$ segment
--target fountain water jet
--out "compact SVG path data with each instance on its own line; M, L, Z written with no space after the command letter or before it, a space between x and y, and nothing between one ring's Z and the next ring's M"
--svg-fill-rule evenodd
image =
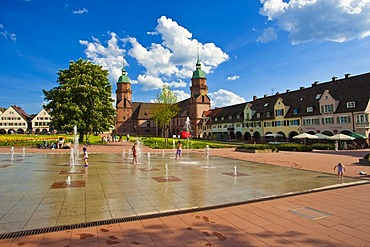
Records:
M149 151L147 154L147 160L148 158L147 163L147 169L145 170L149 171L152 170L151 164L150 163L150 159L151 155Z
M66 183L68 186L71 185L71 178L69 175L67 179L66 178Z
M75 124L74 129L73 144L74 144L72 149L71 147L70 158L70 168L71 166L70 172L74 173L75 171L75 166L78 165L79 151L79 143L77 130L77 126Z

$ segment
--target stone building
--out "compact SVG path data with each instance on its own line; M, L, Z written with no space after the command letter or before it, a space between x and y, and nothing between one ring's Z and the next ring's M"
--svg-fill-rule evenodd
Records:
M156 125L152 114L153 110L157 105L157 103L135 102L132 101L132 97L131 82L124 67L122 73L117 82L116 99L116 107L117 111L116 120L116 133L120 135L130 134L131 135L158 136L162 135L162 128ZM193 137L202 137L203 132L199 130L199 123L202 119L203 112L210 110L210 99L208 96L208 91L207 80L205 74L202 70L199 58L196 64L196 69L193 73L191 80L191 88L190 86L191 97L178 103L180 109L178 115L170 121L169 134L178 136L183 130L186 119L190 117L191 123L191 130Z

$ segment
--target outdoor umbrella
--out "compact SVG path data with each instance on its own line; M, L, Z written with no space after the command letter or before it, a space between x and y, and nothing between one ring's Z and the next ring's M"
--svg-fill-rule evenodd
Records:
M328 139L330 136L325 135L320 133L317 133L314 135L318 137L318 139Z
M338 141L345 140L353 140L356 138L343 134L339 133L341 134L337 134L333 136L328 137L329 140L340 140Z
M358 139L367 139L366 136L353 132L350 134L350 136L355 138Z
M284 136L280 134L266 134L266 137L275 137L273 138L282 137Z
M306 133L302 133L302 134L297 135L292 138L294 139L319 139L318 136Z

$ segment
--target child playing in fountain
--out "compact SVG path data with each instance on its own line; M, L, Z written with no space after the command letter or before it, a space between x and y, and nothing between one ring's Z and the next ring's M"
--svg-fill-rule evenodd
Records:
M343 178L343 172L345 171L345 167L340 163L338 163L338 164L334 166L334 170L337 169L338 175L338 177Z
M177 161L177 158L181 158L182 144L180 140L179 140L177 144L176 154L176 158L175 158Z
M133 160L132 164L138 163L137 159L137 155L136 142L135 142L132 148Z
M84 167L88 167L88 157L87 148L85 147L83 148L84 158L83 156L84 163Z

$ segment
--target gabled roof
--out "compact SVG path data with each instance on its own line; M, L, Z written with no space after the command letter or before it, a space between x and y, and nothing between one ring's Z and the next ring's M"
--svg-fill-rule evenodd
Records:
M240 104L228 106L220 108L219 107L220 110L211 118L213 119L217 118L217 123L231 122L235 122L237 120L241 120L240 121L244 119L244 110L247 103L245 102ZM240 118L238 119L237 118L238 114ZM229 119L229 116L231 116L231 119ZM224 118L222 121L222 117Z
M305 116L314 115L320 115L320 106L319 101L322 94L327 90L334 99L339 101L339 104L336 110L336 113L340 113L356 111L364 111L366 108L370 98L370 73L366 73L361 75L334 80L323 83L313 83L311 87L305 88L301 88L297 90L265 97L251 101L252 105L251 109L261 114L260 118L257 118L257 114L252 115L252 120L262 120L269 119L265 113L269 111L273 113L275 103L279 96L283 101L286 106L290 106L289 110L286 112L285 117ZM347 102L355 100L355 108L347 108ZM314 111L310 112L306 111L307 107L312 107ZM298 109L298 114L294 114L294 109ZM273 115L269 118L274 118L274 113Z
M131 118L133 120L147 120L152 119L152 112L155 107L159 105L158 103L149 103L137 102L133 102L132 104L133 112Z
M30 117L22 108L15 105L11 106L23 119L27 121L30 120Z

